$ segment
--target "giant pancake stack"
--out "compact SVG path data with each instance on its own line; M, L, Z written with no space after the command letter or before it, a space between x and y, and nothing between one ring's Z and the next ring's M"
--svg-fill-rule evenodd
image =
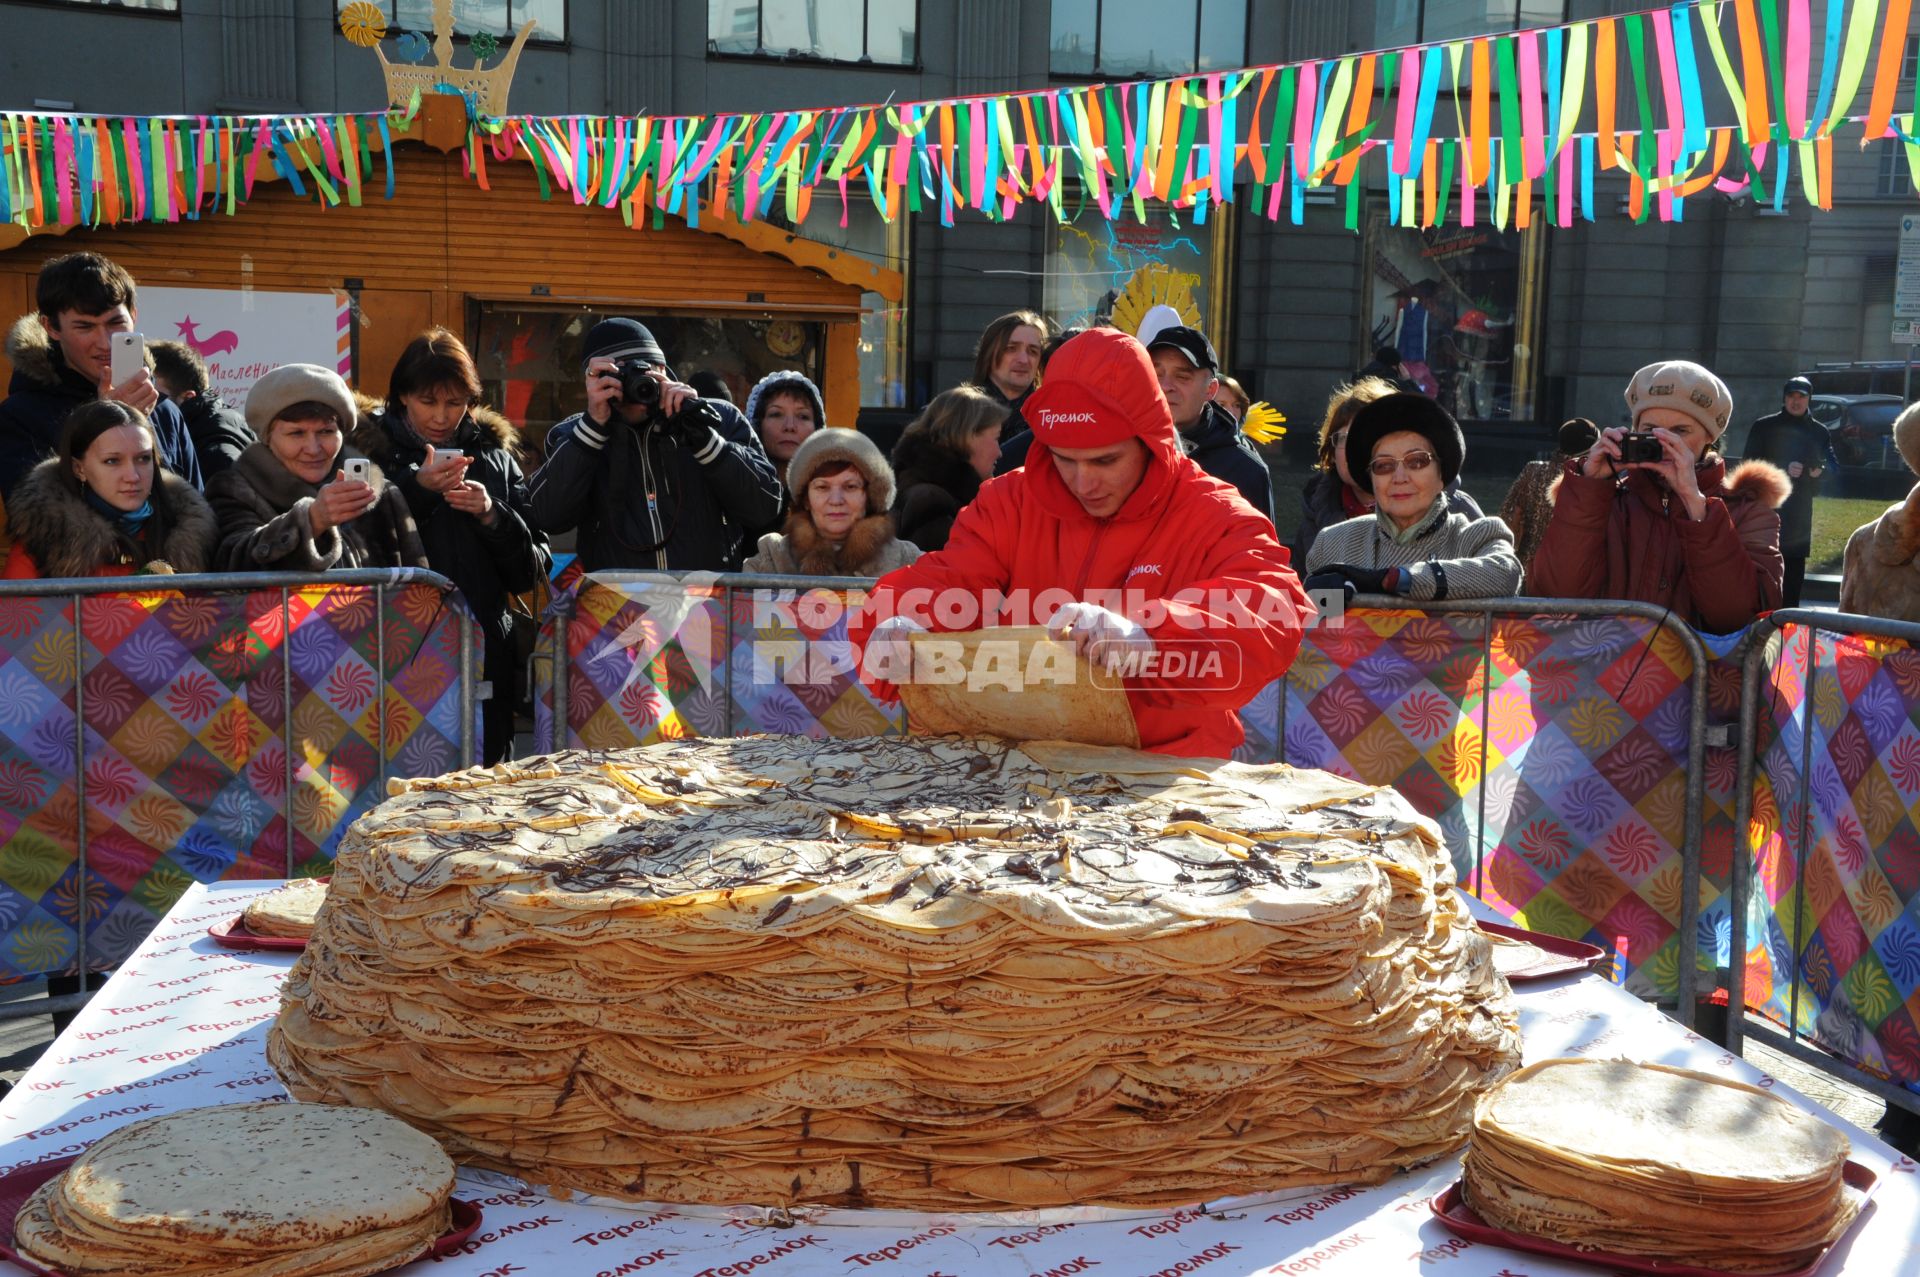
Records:
M549 1185L642 1200L956 1208L1186 1202L1315 1183L1374 1182L1461 1145L1477 1094L1518 1065L1519 1036L1509 993L1452 888L1453 872L1432 828L1391 792L1289 767L1199 766L1125 750L927 738L826 742L760 737L548 758L408 783L348 833L311 943L288 980L268 1055L296 1098L383 1107L439 1138L457 1158Z

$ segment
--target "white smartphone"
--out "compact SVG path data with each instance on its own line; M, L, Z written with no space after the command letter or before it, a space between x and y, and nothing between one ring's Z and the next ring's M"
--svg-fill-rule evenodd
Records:
M343 463L343 469L347 479L363 482L369 482L372 465L370 459L362 457L347 458Z
M111 337L111 356L110 375L114 387L122 386L145 368L144 336L138 332L114 332Z

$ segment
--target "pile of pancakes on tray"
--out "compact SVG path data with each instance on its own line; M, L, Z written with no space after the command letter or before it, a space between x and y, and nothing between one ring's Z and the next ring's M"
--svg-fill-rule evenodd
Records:
M1849 1227L1861 1204L1842 1182L1850 1146L1844 1133L1763 1090L1716 1076L1661 1065L1558 1058L1527 1066L1485 1096L1478 1106L1461 1182L1464 1199L1490 1225L1586 1249L1729 1272L1780 1273L1803 1269Z
M248 902L240 919L247 930L257 936L304 939L310 935L327 892L327 883L316 879L296 879Z
M426 1252L449 1227L454 1165L435 1141L385 1113L327 1106L257 1103L186 1110L139 1121L105 1136L31 1196L15 1218L15 1245L23 1256L66 1274L187 1275L194 1277L360 1277L402 1265Z
M1183 1203L1317 1184L1374 1182L1460 1147L1478 1094L1519 1065L1519 1033L1511 994L1459 899L1438 831L1389 790L1289 767L1190 762L1125 749L931 737L830 741L754 736L539 758L389 786L390 798L349 830L312 940L286 981L268 1057L295 1098L386 1108L439 1139L456 1158L552 1187L647 1201L958 1209Z

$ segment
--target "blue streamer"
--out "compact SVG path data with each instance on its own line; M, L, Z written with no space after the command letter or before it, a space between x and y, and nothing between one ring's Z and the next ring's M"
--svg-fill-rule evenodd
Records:
M1226 98L1222 106L1222 133L1227 140L1226 145L1229 160L1221 177L1221 201L1229 203L1233 201L1235 192L1234 180L1238 165L1231 160L1235 153L1233 139L1237 137L1237 107L1240 95L1235 94Z
M1407 178L1421 177L1426 149L1425 143L1430 134L1441 74L1441 65L1445 58L1444 47L1434 45L1424 55L1419 97L1410 144L1412 151L1409 161Z
M1389 141L1384 144L1387 167L1386 183L1389 197L1389 226L1399 226L1401 218L1402 179L1394 172L1394 144Z
M80 206L81 222L88 224L93 224L94 196L94 183L87 177L95 171L93 161L97 144L91 127L76 129L76 169L81 178L77 183ZM7 221L4 210L6 176L0 168L0 221Z
M1546 76L1547 111L1545 137L1545 158L1549 163L1556 157L1558 149L1561 95L1564 29L1559 27L1546 29L1545 39L1547 57Z
M382 113L378 118L379 128L383 144L383 156L385 164L385 197L390 200L395 196L395 173L392 155L392 141L386 114Z
M1774 147L1777 160L1773 206L1775 210L1783 210L1785 202L1787 185L1791 163L1791 148L1787 145L1781 144Z
M13 221L11 193L12 174L9 169L4 148L0 148L0 223Z
M281 134L285 129L291 137L291 128L286 124L277 122L269 129L269 139L273 152L276 169L285 177L295 195L305 197L307 192L300 178L297 166L291 158L283 144ZM152 208L150 186L146 171L147 165L141 164L142 183L148 187L148 209Z
M1596 166L1597 136L1585 135L1578 139L1581 148L1580 161L1581 176L1580 183L1580 194L1582 217L1587 222L1594 222L1593 197L1594 171Z
M1835 88L1836 70L1839 59L1845 6L1831 2L1828 7L1826 35L1820 83L1815 107L1808 119L1808 128L1804 140L1811 140L1826 117L1831 105Z
M1697 154L1705 150L1709 144L1702 94L1690 22L1691 5L1675 4L1670 12L1675 47L1674 54L1680 77L1682 102L1685 118L1682 145L1683 153Z
M1292 157L1289 174L1290 184L1290 210L1291 220L1294 225L1302 225L1304 216L1304 180L1301 174L1301 165L1297 145L1289 142L1288 149Z

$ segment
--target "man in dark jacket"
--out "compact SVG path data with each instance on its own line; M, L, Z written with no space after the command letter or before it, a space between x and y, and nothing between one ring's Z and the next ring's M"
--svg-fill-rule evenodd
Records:
M117 386L110 384L113 333L134 331L136 320L136 288L132 278L122 267L95 253L74 253L48 261L40 270L36 286L37 312L17 321L8 336L7 353L14 369L5 401L0 401L0 498L6 498L35 465L54 454L62 426L73 407L107 397L146 414L154 428L163 466L199 490L205 485L188 427L177 408L161 398L150 371L144 370Z
M1753 421L1748 436L1743 459L1769 461L1784 470L1792 485L1792 492L1778 508L1780 519L1780 549L1785 562L1783 607L1799 606L1806 562L1810 552L1812 504L1818 493L1826 462L1827 430L1809 414L1812 383L1802 376L1787 380L1783 392L1783 411Z
M256 438L241 411L225 404L212 390L208 369L198 353L181 341L157 341L148 344L154 382L163 397L179 409L185 421L205 478L210 479L231 466Z
M1147 348L1186 452L1202 470L1235 486L1252 506L1273 524L1274 511L1269 469L1230 413L1213 401L1218 389L1218 361L1211 343L1199 330L1184 325L1162 329Z
M576 550L584 571L614 568L726 571L740 563L744 530L766 526L779 516L781 481L744 416L730 404L699 398L691 387L674 380L665 356L652 334L634 319L601 320L589 333L583 351L587 410L556 425L548 437L546 462L530 479L531 507L537 524L551 534L579 528ZM623 367L651 380L650 403L633 401L622 392Z

